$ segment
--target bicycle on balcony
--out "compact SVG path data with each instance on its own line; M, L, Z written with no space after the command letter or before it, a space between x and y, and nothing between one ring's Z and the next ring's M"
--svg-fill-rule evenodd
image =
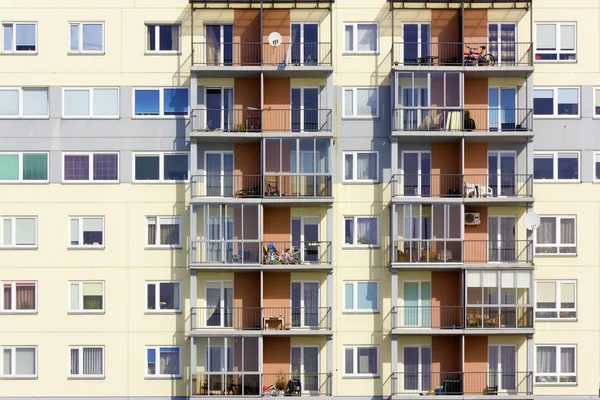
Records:
M491 54L486 52L486 46L480 46L480 52L474 51L472 47L466 45L464 46L469 50L464 52L464 65L469 66L494 66L496 62L495 57Z

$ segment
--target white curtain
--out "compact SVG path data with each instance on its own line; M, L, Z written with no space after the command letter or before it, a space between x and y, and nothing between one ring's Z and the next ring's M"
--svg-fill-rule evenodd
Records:
M353 45L353 38L354 40L353 31L353 26L349 25L345 27L345 51L350 51L354 50Z
M70 355L71 367L71 375L78 375L80 370L79 361L79 349L71 349Z
M556 349L553 347L537 347L537 363L536 361L537 371L535 371L539 374L548 373L555 373L557 365L556 364Z
M556 218L542 217L541 219L539 228L537 230L537 244L551 244L556 243Z
M500 349L501 354L500 355L501 359L500 359L502 371L501 384L502 382L502 389L508 391L514 391L516 388L516 348L509 346L502 346Z
M369 179L373 180L377 177L376 153L358 153L357 156L357 174L359 179Z
M560 244L575 244L575 219L560 219Z
M351 154L346 154L345 157L345 179L348 180L352 180L353 178L353 155Z
M221 323L219 315L215 315L215 313L220 304L221 297L220 294L220 288L207 288L206 295L206 302L207 306L206 313L206 320L207 326L220 326Z
M561 366L560 371L562 373L575 373L575 348L561 348L560 353Z
M362 240L366 241L366 244L377 244L377 238L378 234L377 229L377 222L375 218L357 218L357 237L359 241Z
M103 348L83 348L83 358L82 362L83 366L83 375L103 375Z
M160 374L175 375L179 374L179 353L177 350L166 349L160 348Z

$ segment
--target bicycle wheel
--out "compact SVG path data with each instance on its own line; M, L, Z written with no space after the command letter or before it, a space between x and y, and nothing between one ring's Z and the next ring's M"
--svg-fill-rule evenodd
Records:
M496 62L496 61L495 57L491 54L488 53L483 56L484 60L485 60L484 65L487 66L494 66Z

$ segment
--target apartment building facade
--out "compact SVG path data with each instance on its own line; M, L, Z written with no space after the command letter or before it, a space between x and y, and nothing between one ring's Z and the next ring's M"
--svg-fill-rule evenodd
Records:
M315 0L107 0L103 3L32 0L0 4L2 47L0 62L0 279L4 291L0 299L0 398L250 398L291 395L365 399L407 399L441 395L475 399L495 395L518 399L595 398L599 376L600 320L584 310L597 307L600 258L596 252L598 207L595 185L600 179L600 146L593 137L594 120L600 116L597 57L582 46L596 43L599 5L590 0L570 5L554 0L511 1Z

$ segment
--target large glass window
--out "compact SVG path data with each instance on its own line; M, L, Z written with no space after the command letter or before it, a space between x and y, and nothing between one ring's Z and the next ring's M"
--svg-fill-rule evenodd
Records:
M378 118L379 110L379 87L345 87L344 90L343 103L344 117L367 118Z
M355 281L353 282L344 282L344 311L349 312L379 312L379 283L375 281Z
M10 248L29 248L33 249L37 247L37 217L32 216L26 217L3 216L0 220L2 223L1 238L2 236L1 247Z
M376 151L358 151L356 152L344 152L344 181L349 182L378 182L378 157L379 153Z
M147 302L146 311L155 312L177 312L181 311L181 282L176 282L169 281L165 282L146 282L146 298Z
M146 53L176 53L180 52L180 33L181 29L180 25L173 25L166 24L162 25L147 25L147 38Z
M558 384L571 385L577 383L577 345L540 345L536 345L536 365L535 380L536 384L550 384L554 385Z
M134 117L164 117L187 116L189 113L189 92L188 88L134 88Z
M350 216L344 218L345 246L362 247L375 247L379 245L379 221L378 217L364 216Z
M146 376L149 377L177 378L181 378L182 372L181 347L177 346L146 346Z
M580 153L577 151L561 151L557 152L534 152L534 179L542 181L548 180L551 181L570 181L579 182L580 158Z
M27 183L44 182L48 182L48 153L0 153L0 182L5 183L12 183L23 182Z
M0 350L2 354L2 361L0 364L0 377L7 378L37 378L37 346L1 346Z
M0 296L0 312L33 313L37 312L37 282L11 282L5 281L0 283L0 287L2 287L2 293Z
M102 53L104 50L104 23L70 23L70 52L81 53Z
M119 88L63 88L63 118L119 118Z
M140 153L134 155L134 181L184 181L188 179L189 173L189 158L187 153Z
M100 378L104 376L104 346L77 346L75 347L70 347L70 359L69 377L86 378Z
M12 119L19 118L26 119L49 118L48 95L48 88L31 88L9 87L4 87L0 89L0 118L8 118Z
M544 22L535 24L535 61L575 62L576 58L577 39L576 34L577 24L570 22L560 23Z
M576 319L577 315L576 306L577 299L576 288L576 281L545 281L536 281L536 319L563 320Z
M348 53L378 53L378 25L375 23L346 23L344 26L344 51Z
M37 52L37 23L33 22L25 23L23 22L18 23L2 23L3 33L3 52L8 53L33 53Z
M69 282L69 312L78 313L76 312L87 313L102 313L104 310L104 282L100 281L81 281L77 282Z
M379 373L379 346L344 346L344 375L355 376L377 377Z
M566 118L569 117L579 117L580 113L580 88L576 87L539 87L534 89L533 108L534 116Z
M569 254L573 255L577 253L576 238L576 216L540 216L540 225L535 233L535 252L537 255L550 254Z

